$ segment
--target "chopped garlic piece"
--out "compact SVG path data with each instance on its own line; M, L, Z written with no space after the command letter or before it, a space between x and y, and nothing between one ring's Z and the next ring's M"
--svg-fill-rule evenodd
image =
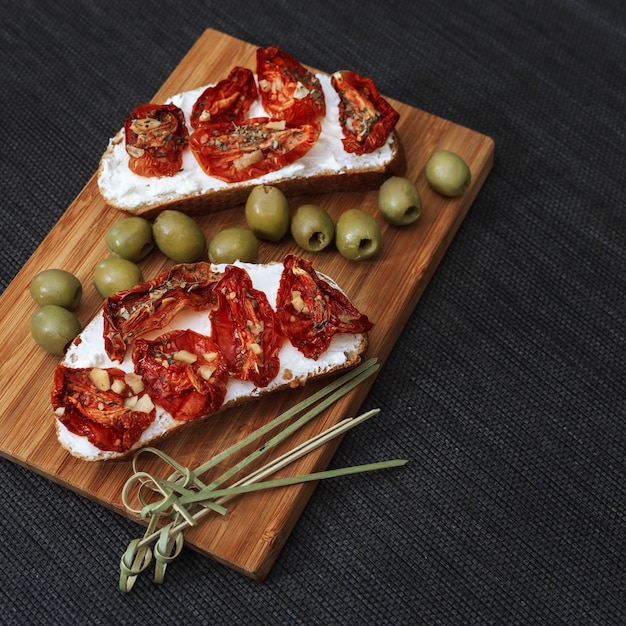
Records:
M263 160L263 153L259 148L251 152L245 153L240 157L234 160L233 163L235 169L240 170L260 161Z
M198 368L198 374L205 380L209 381L213 375L213 374L217 368L215 366L207 365L203 365Z
M294 289L291 294L292 298L291 299L291 303L294 308L298 313L302 313L306 314L310 312L303 299L300 291Z
M186 350L180 350L173 354L174 360L188 364L196 363L197 359L197 355Z
M127 387L124 381L120 379L115 379L112 383L110 388L114 392L120 395L124 393L125 392Z
M125 375L124 379L126 383L130 388L134 394L140 394L144 389L144 385L141 376L133 372L129 372Z
M284 120L272 120L266 124L266 128L274 130L285 130L286 126L286 121Z
M295 89L293 94L294 98L298 100L303 99L309 95L309 91L302 82L298 82Z
M125 406L132 409L136 406L138 400L138 396L134 395L124 400L124 406Z
M145 394L140 397L135 405L134 404L133 410L142 412L149 413L155 408L153 402L148 394Z
M261 346L256 342L249 342L246 346L246 348L252 351L255 355L259 355L263 353L263 350Z
M98 390L102 391L106 391L110 390L111 386L110 378L108 372L101 368L93 367L89 373L89 377Z

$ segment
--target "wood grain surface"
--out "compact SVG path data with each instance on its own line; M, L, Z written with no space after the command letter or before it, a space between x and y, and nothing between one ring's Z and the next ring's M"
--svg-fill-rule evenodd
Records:
M335 219L344 210L358 206L376 215L382 231L384 246L379 255L368 262L355 263L344 260L334 249L315 254L302 253L289 238L278 244L261 243L259 262L279 261L290 251L311 259L318 270L335 278L356 305L375 322L367 356L376 356L383 365L493 164L494 144L489 137L390 99L400 113L398 129L407 157L407 176L416 181L424 203L423 216L413 225L401 228L388 226L377 212L377 191L326 194L290 199L292 209L304 202L315 202L325 207ZM84 286L84 297L77 315L84 326L97 312L102 302L91 282L95 263L107 255L103 234L122 214L107 208L99 194L94 175L0 298L0 334L5 351L0 367L0 454L120 513L127 514L121 502L121 488L132 473L130 461L87 463L65 453L56 440L50 395L53 373L58 359L37 348L29 333L29 318L36 308L27 291L34 274L49 267L63 268L76 274ZM241 496L229 503L227 516L212 515L186 533L187 545L256 580L265 579L316 485L312 483ZM193 467L271 419L319 387L318 382L303 389L281 392L194 425L159 445L181 463ZM235 64L255 68L255 46L212 30L206 30L154 97L158 102L174 94L222 79ZM429 189L423 175L424 165L435 149L452 149L464 158L472 171L472 186L459 198L447 199ZM298 441L317 433L347 416L355 416L373 382L372 377L297 434ZM337 440L282 471L280 475L292 475L325 469L339 444ZM198 219L208 238L225 226L246 225L242 207L234 207ZM147 279L172 264L158 252L140 264ZM120 538L120 556L130 538ZM384 410L375 419L385 420ZM330 73L338 68L319 68ZM348 436L358 437L358 429ZM373 449L372 460L379 458Z

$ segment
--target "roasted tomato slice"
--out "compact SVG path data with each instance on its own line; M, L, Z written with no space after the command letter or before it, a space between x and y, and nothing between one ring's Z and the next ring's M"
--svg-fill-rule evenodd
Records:
M103 306L104 329L103 336L105 349L110 358L115 361L122 361L126 353L128 343L137 337L149 331L164 328L182 308L187 307L196 310L206 310L216 305L218 301L212 290L222 275L212 271L210 262L200 262L192 264L182 264L176 265L158 275L155 279L141 283L128 290L117 293L106 299Z
M154 420L156 412L154 405L148 395L144 394L142 380L135 374L129 374L117 368L71 368L59 365L55 372L51 399L56 416L72 433L86 437L96 447L104 451L126 452L139 439L142 433Z
M236 266L227 266L224 276L216 287L219 302L218 307L210 312L212 336L220 347L225 356L231 375L242 380L250 381L258 387L265 387L277 375L280 365L278 354L284 340L274 311L271 307L264 292L254 288L249 275L244 269Z
M138 105L124 123L126 150L129 156L129 168L136 174L147 177L174 176L182 168L182 151L188 141L188 131L185 124L184 115L180 108L172 104L154 104L149 103Z
M205 89L195 103L190 114L190 125L195 129L202 125L223 122L240 122L247 118L249 109L258 97L257 87L251 70L241 67L234 67L227 78Z
M257 71L261 100L265 110L274 119L283 119L289 123L298 125L312 122L325 115L326 111L325 99L323 90L317 77L294 58L283 51L277 46L257 49Z
M167 333L151 341L138 338L133 349L133 360L136 372L141 376L147 392L155 403L160 405L176 419L188 421L211 414L220 408L225 397L228 378L227 364L221 351L217 345L210 337L199 334L191 330L180 330Z
M307 153L316 142L320 132L319 124L313 123L296 126L287 126L284 121L272 121L267 118L251 118L238 125L231 123L222 123L199 128L190 136L190 146L199 164L208 175L226 182L237 182L249 180L279 169L295 161Z
M364 314L360 313L343 293L338 289L319 277L310 262L289 254L285 259L277 296L277 316L283 332L292 344L306 357L316 359L327 350L332 338L338 333L363 333L371 329L374 325Z
M353 71L340 71L333 74L331 78L331 83L339 95L339 118L342 128L344 149L348 152L359 154L369 153L384 145L399 119L399 114L379 93L375 85L371 79L362 77Z

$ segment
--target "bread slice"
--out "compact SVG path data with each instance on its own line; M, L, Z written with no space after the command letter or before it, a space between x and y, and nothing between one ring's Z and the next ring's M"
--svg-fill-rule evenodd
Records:
M397 132L393 130L384 146L369 154L359 155L348 153L343 149L341 126L339 122L339 98L332 86L328 74L317 74L325 94L327 114L322 121L322 130L316 143L310 151L295 162L279 170L251 180L237 183L226 183L205 174L188 147L184 152L182 170L172 177L148 178L134 174L128 167L128 156L125 149L124 134L122 129L111 139L99 165L98 184L101 194L108 206L129 214L152 218L165 209L175 209L191 215L206 213L243 204L254 186L264 183L279 187L287 196L373 189L377 189L390 175L403 175L406 169L405 155ZM194 103L207 86L174 95L169 101L183 109L189 129L189 115ZM249 117L266 116L260 104L254 104Z
M206 417L211 418L228 408L254 400L266 394L280 390L302 386L314 379L357 365L368 346L367 333L353 334L345 333L334 336L329 347L317 360L306 358L286 340L279 353L280 369L277 375L266 387L260 388L250 382L229 378L225 399L220 409ZM57 416L55 420L57 436L60 443L70 454L86 461L98 461L123 459L145 445L155 445L158 441L179 431L198 420L186 421L178 420L157 404L155 419L131 448L125 452L105 451L90 443L86 436L80 436L69 431ZM104 348L103 333L103 316L100 311L88 324L71 345L61 363L65 367L86 368L102 368L115 367L128 372L134 371L130 349L122 363L111 361ZM278 287L283 268L283 263L257 264L235 263L247 271L255 288L265 293L271 306L275 309ZM143 335L147 339L152 339L164 333L178 329L190 329L205 335L211 335L209 316L206 311L198 312L186 309L177 314L167 327ZM330 278L317 274L336 288L340 289ZM215 266L216 271L223 271L226 266Z

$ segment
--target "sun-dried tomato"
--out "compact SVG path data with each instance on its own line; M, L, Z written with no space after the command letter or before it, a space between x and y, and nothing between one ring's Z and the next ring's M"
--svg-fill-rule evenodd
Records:
M289 124L299 125L314 122L326 114L326 107L324 93L319 81L315 74L277 46L257 49L257 71L261 100L264 108L273 119L285 120Z
M191 330L179 330L164 334L154 340L138 339L135 343L132 356L136 373L141 376L147 392L155 403L162 407L176 419L188 421L211 414L220 408L225 397L228 378L228 372L225 358L217 345L210 337L202 335Z
M205 89L194 104L190 116L190 125L195 129L203 125L221 122L234 122L239 123L248 117L248 112L258 96L258 92L252 71L238 66L232 69L228 77Z
M223 352L228 365L230 374L238 379L250 381L258 387L266 387L278 374L280 364L278 353L283 343L284 338L275 314L264 292L254 288L249 275L244 269L236 266L227 266L223 277L214 289L218 297L218 307L210 312L212 336Z
M180 108L172 104L159 104L145 103L137 106L125 121L124 125L126 148L129 158L129 168L138 175L148 177L174 176L182 168L182 152L188 141L188 131L185 124L184 114Z
M319 276L310 262L294 255L288 255L285 259L277 296L277 316L283 332L292 344L306 357L317 359L327 350L333 337L340 333L363 333L368 331L374 326L368 317L360 312L341 291Z
M399 114L379 93L373 81L352 71L340 71L333 74L330 82L339 95L339 118L342 128L344 149L348 152L359 154L369 153L384 145L399 119Z
M112 386L108 390L97 387L91 376L93 368L72 368L61 365L56 368L51 396L52 404L58 418L70 432L87 438L95 447L106 451L125 452L140 438L141 434L154 420L156 413L154 406L147 412L133 409L130 400L138 395L126 382L127 373L117 368L105 369Z
M200 127L190 136L190 146L200 166L208 175L226 182L237 182L249 180L279 169L297 160L309 151L316 142L321 130L320 125L316 122L294 126L290 126L281 121L272 121L267 118L250 118L240 124L230 123L220 123Z

